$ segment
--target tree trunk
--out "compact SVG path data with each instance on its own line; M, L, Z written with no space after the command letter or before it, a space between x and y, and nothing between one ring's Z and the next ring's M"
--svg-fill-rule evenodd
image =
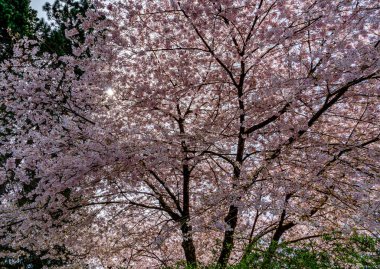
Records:
M286 215L286 207L289 200L293 194L292 193L288 193L285 197L285 203L284 208L281 214L279 224L273 236L269 247L266 253L265 254L262 266L263 269L270 269L273 257L275 254L278 247L278 244L280 239L285 232L290 229L296 225L294 222L290 222L286 224L284 224L285 219Z
M182 224L181 229L183 238L182 245L185 255L187 264L189 265L196 266L197 262L196 255L192 234L192 226L188 224L187 220Z
M278 245L278 241L276 241L272 240L268 249L267 250L264 255L264 258L261 269L270 269L271 267L272 259L276 252Z
M228 229L225 231L223 243L221 252L218 260L218 264L220 268L224 268L226 267L231 253L234 245L234 234L238 219L238 209L236 206L232 205L229 207L229 211L225 219L226 224L228 225Z
M224 234L224 238L220 255L218 260L218 264L219 268L226 268L229 259L234 245L234 235L238 220L239 209L232 203L229 208L228 213L224 220L227 226L227 228ZM236 159L239 165L234 167L234 178L233 189L237 188L236 187L236 182L239 180L241 171L240 168L243 162L243 158L245 142L245 138L243 138L244 130L243 124L240 128L240 133L238 141L238 145ZM242 102L243 101L239 101L240 109L244 110L244 106ZM244 123L244 113L240 117L241 124ZM240 200L242 198L237 196L236 200ZM243 94L239 92L239 98Z

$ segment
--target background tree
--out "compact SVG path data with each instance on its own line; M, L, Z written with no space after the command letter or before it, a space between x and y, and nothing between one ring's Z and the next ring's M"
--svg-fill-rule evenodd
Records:
M30 7L30 1L0 1L0 21L1 29L2 45L0 61L8 60L12 57L14 47L21 38L27 38L36 40L34 47L39 47L39 53L41 54L45 52L58 54L60 56L71 53L72 42L65 35L65 31L74 26L73 22L77 20L77 15L84 14L89 7L87 1L75 2L77 1L57 1L53 4L53 8L47 3L44 9L48 12L49 22L36 18L37 12ZM0 245L1 253L10 253L11 255L0 258L0 265L9 268L41 268L44 266L62 265L67 263L67 257L64 256L65 250L64 246L58 244L54 246L54 251L63 255L63 256L57 259L44 257L50 252L44 249L40 252L36 252L23 246L20 249L10 247L9 244ZM15 135L15 124L14 113L7 111L5 102L1 102L0 113L1 126L0 135L3 137L1 147L8 137ZM34 190L38 183L39 179L35 175L34 170L29 170L30 182L22 185L22 195L18 199L17 206L24 206L34 201L27 195ZM9 187L16 179L13 171L8 171L6 178L0 185L0 196L10 191ZM12 156L12 153L8 151L0 155L0 165L4 166L8 158ZM70 192L68 188L63 194L67 196ZM8 233L14 232L11 229L6 229ZM16 252L21 249L22 250L20 256ZM34 143L31 138L28 143Z
M82 0L78 1L72 0L57 0L52 4L47 2L42 9L47 13L49 23L40 20L39 28L41 33L41 36L44 41L41 46L41 50L56 54L60 56L72 54L72 46L75 46L70 39L66 38L65 33L68 30L79 26L78 15L85 16L85 12L90 8L94 8L88 0ZM84 31L80 31L80 41L84 42Z
M13 46L21 37L32 37L35 33L35 28L37 21L37 12L30 7L30 0L18 0L12 1L0 0L0 62L12 56ZM1 142L7 136L11 135L12 131L10 128L13 117L12 113L9 113L6 109L5 103L1 99L0 106L0 132ZM11 156L10 152L5 152L0 155L0 165L4 166L6 159ZM2 180L0 187L0 198L6 191L7 181ZM0 266L11 266L8 261L11 259L0 257ZM12 251L13 249L8 249L8 246L0 244L0 250L2 253L6 251ZM15 268L18 268L19 264L14 264ZM0 142L1 148L4 144Z
M0 3L0 62L12 56L13 46L21 37L32 37L35 33L35 28L37 21L37 12L30 7L30 0L19 0L11 1L1 0ZM5 136L6 134L10 135L9 122L12 119L11 114L6 112L5 106L4 102L0 102L0 121L1 127L0 132L0 136ZM6 156L0 154L0 164L4 164ZM4 190L4 185L0 185L0 195Z
M371 1L227 1L129 2L98 3L77 28L66 31L66 36L80 39L80 30L87 30L84 43L73 48L73 56L41 56L26 42L20 44L11 63L2 65L2 96L16 116L18 133L9 138L2 149L13 151L5 169L13 169L17 178L1 206L2 225L16 231L1 238L15 246L22 244L34 249L46 249L52 241L60 240L77 259L107 266L151 267L172 265L184 258L189 265L216 263L222 268L245 259L259 242L265 249L265 257L259 262L263 268L270 268L284 243L319 239L337 229L348 238L355 230L378 237L379 227L378 164L379 154L378 95L379 63L379 8ZM21 184L30 183L30 168L40 180L29 196L33 202L15 208ZM70 197L63 195L69 187ZM79 77L76 72L78 68L83 72Z
M0 62L5 58L10 56L12 51L12 45L20 38L25 36L30 37L34 35L34 31L37 20L37 12L30 7L30 0L17 0L11 1L5 0L1 0L0 4Z

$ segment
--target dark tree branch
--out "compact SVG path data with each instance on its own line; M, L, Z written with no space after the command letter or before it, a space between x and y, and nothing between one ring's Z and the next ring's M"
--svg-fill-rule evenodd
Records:
M282 115L286 112L290 105L290 103L288 103L275 115L274 115L267 119L257 124L252 126L249 128L245 130L245 134L249 134L266 126L271 123L275 121Z

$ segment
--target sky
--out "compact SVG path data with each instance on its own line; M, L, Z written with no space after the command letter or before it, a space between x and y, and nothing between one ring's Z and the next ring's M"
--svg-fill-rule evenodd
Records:
M36 10L37 10L38 14L38 17L43 18L46 20L47 18L46 13L42 10L42 6L47 2L53 3L53 0L31 0L31 7Z

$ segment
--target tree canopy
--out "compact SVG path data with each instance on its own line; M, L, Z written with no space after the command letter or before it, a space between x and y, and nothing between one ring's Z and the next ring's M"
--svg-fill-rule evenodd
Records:
M38 252L51 249L43 257L58 259L69 256L71 264L118 268L149 268L179 266L196 267L213 264L220 268L241 264L257 268L275 268L281 263L288 264L288 268L310 264L345 266L353 262L364 264L364 257L373 257L380 232L379 166L380 154L379 96L380 60L380 8L374 1L302 0L250 0L196 1L93 1L91 9L74 13L76 17L63 32L69 41L58 49L59 53L46 53L42 45L34 40L22 40L16 44L13 57L1 63L0 95L14 121L3 125L11 131L1 138L0 154L11 154L0 172L0 182L6 190L0 204L0 244L12 247L21 255L24 248ZM354 258L340 259L343 248ZM324 259L330 249L335 251L335 259ZM56 245L56 241L65 247L64 254ZM45 7L54 16L54 7ZM28 201L20 204L21 197Z

